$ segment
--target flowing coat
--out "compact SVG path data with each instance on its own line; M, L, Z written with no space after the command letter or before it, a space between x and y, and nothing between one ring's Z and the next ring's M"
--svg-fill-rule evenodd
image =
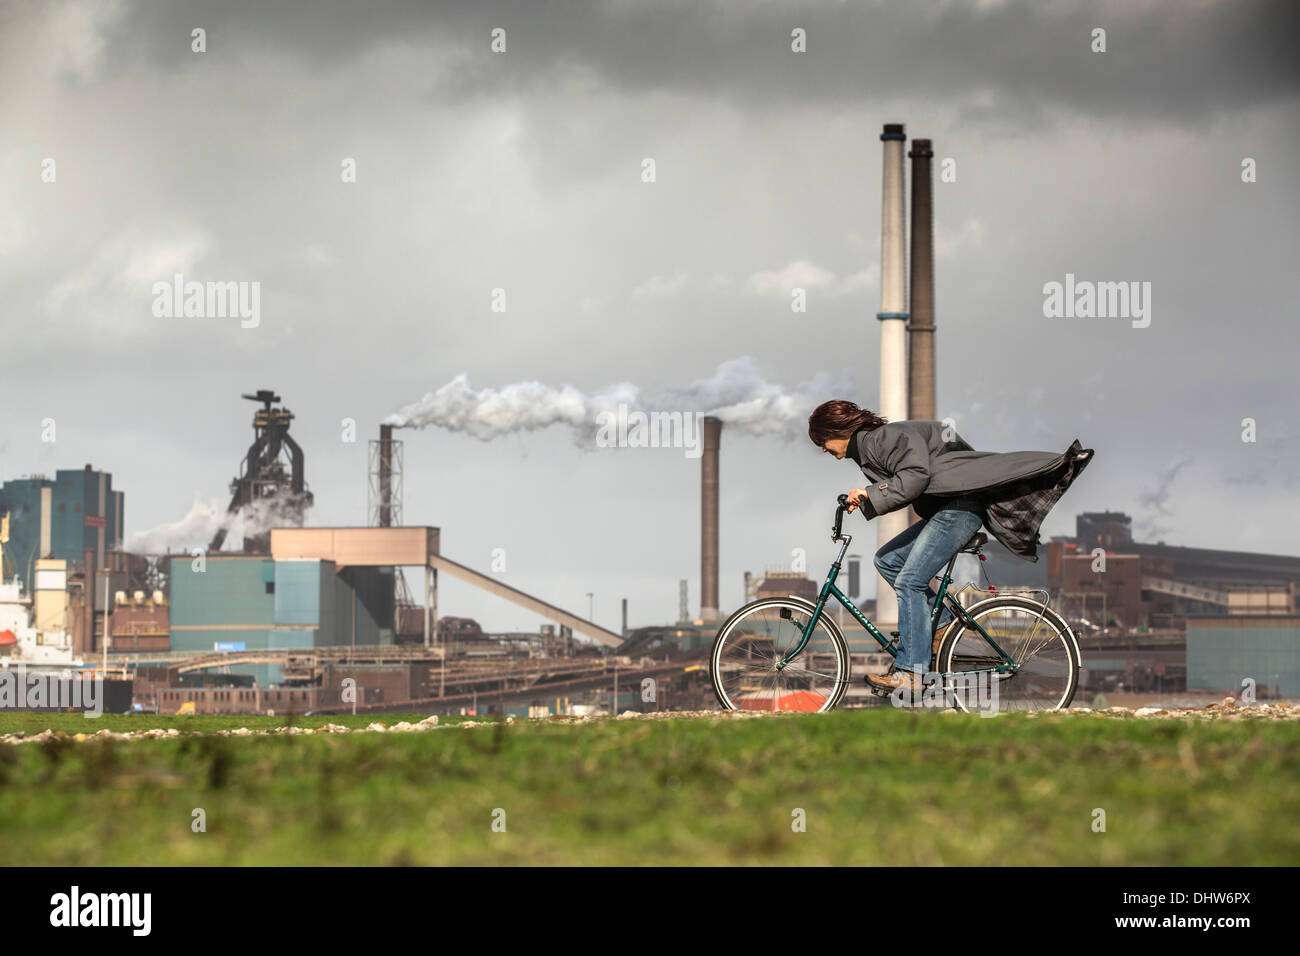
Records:
M867 497L876 514L884 514L912 504L920 517L929 518L942 506L942 499L970 494L985 507L985 526L1009 551L1027 561L1037 562L1038 530L1046 515L1091 459L1094 450L1084 449L1076 438L1064 453L1029 451L999 453L976 451L941 421L905 420L854 433L848 450L869 481Z

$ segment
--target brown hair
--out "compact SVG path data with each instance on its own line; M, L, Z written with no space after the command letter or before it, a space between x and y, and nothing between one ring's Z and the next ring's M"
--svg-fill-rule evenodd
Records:
M809 436L813 443L820 447L829 439L849 438L860 429L873 429L885 424L887 420L846 400L831 400L819 405L809 417Z

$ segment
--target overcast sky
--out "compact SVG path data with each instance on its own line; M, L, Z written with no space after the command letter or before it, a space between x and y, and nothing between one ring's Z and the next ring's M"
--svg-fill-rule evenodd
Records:
M1072 532L1080 510L1126 510L1141 541L1300 554L1297 263L1300 259L1300 82L1293 2L706 2L19 2L0 0L0 478L94 464L125 492L127 534L180 520L201 500L223 504L253 431L245 392L274 387L294 411L319 525L366 523L367 445L381 419L464 373L475 390L531 381L595 392L623 382L657 393L711 377L722 363L747 355L767 382L788 389L830 377L859 405L878 407L881 125L899 121L954 165L956 182L935 181L938 409L977 450L1064 450L1077 436L1097 457L1045 522L1042 537ZM680 578L699 612L699 461L678 449L580 448L563 425L487 440L439 429L405 430L405 523L440 526L446 556L484 571L504 548L505 581L585 616L592 591L597 622L616 630L624 596L633 626L676 620ZM801 547L818 579L833 553L829 530L835 495L863 483L855 464L830 460L809 443L722 432L721 605L741 604L743 572L782 568ZM260 321L155 316L152 286L178 273L188 280L260 282ZM1151 283L1150 320L1045 317L1043 286L1076 279ZM475 616L490 630L535 629L541 620L452 580L440 584L440 613ZM875 552L875 529L854 521L864 556ZM807 313L791 312L790 288L808 289ZM358 422L358 441L341 440L344 418ZM495 288L507 290L507 312L491 311ZM806 30L807 52L791 52L794 29ZM1256 421L1257 442L1241 440L1245 418ZM56 421L56 441L42 442L42 420Z

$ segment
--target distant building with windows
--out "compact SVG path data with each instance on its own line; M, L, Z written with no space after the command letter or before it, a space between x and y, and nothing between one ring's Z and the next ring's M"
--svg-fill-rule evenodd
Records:
M1182 630L1189 616L1296 615L1300 577L1300 557L1137 542L1132 539L1129 515L1117 511L1079 514L1074 538L1055 538L1045 546L1047 585L1067 615L1128 628L1169 628Z
M88 463L82 470L58 470L52 478L37 474L0 483L0 511L10 514L10 539L4 548L4 567L0 572L6 580L16 576L23 581L24 593L31 594L36 562L44 558L64 559L79 568L84 562L86 549L94 551L96 567L105 567L106 551L120 550L123 534L124 492L113 490L111 473L95 470Z

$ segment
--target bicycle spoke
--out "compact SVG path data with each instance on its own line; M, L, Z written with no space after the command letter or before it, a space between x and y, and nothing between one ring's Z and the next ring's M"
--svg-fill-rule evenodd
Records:
M1008 663L997 655L994 645L1002 649L1016 666L1013 672L990 674L990 678L998 681L999 705L1011 710L1057 708L1072 694L1075 666L1071 650L1060 624L1048 614L1047 608L1036 603L1031 605L1008 598L992 600L982 611L976 610L974 617L987 638L971 627L956 634L956 646L949 650L947 670L951 673L985 672Z
M769 598L743 610L729 621L715 641L711 657L715 690L724 706L777 712L825 709L835 700L846 682L848 665L847 649L824 622L816 622L804 647L781 667L776 666L799 648L811 619L805 608Z
M829 680L834 680L838 679L836 674L816 671L806 667L800 667L797 663L793 663L785 668L785 672L789 673L806 674L825 678Z

